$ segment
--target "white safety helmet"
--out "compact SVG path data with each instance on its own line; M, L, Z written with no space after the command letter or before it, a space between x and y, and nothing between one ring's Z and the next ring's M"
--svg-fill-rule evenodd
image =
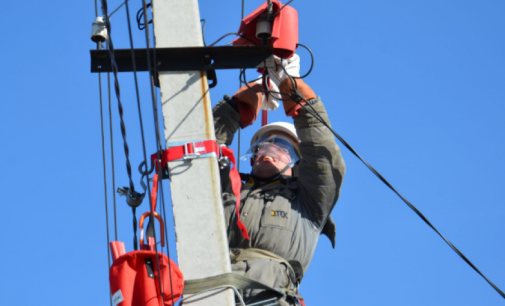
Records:
M299 140L297 136L295 127L291 124L286 122L276 122L264 126L257 131L251 139L250 148L240 159L245 160L256 155L268 155L285 163L291 167L299 160L300 156L299 149L298 151ZM281 155L279 152L285 153Z

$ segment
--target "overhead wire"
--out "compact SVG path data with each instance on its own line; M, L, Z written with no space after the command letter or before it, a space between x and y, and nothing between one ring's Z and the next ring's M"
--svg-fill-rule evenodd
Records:
M110 74L111 73L107 72L108 95L109 117L110 137L111 155L112 177L112 187L113 201L114 223L115 237L115 241L118 241L117 226L117 212L116 208L115 177L115 168L114 155L113 136L113 132L112 109L111 101L110 78Z
M113 12L108 15L109 18L115 13L124 5L125 5L126 2L130 0L125 0L125 2L121 3Z
M213 46L226 37L232 35L237 35L239 34L235 32L232 32L228 33L222 36L214 42L213 43L208 46L211 47Z
M107 248L107 255L108 263L107 272L109 275L109 269L111 265L110 260L110 247L109 224L108 212L107 187L106 166L104 133L103 114L102 84L101 77L101 73L98 74L99 86L100 115L101 121L101 130L102 152L103 161L104 181L105 214L106 220L106 226ZM95 17L98 17L98 7L97 0L95 0ZM112 297L110 293L110 289L109 288L110 305L112 306ZM101 43L97 41L97 49L101 49Z
M306 104L304 104L293 99L297 103L305 110L313 116L331 131L334 136L353 154L361 161L365 164L366 167L370 170L387 186L405 202L419 217L443 239L451 248L454 251L471 267L481 276L505 299L505 294L481 272L467 257L446 238L442 235L422 213L411 203L398 192L379 172L368 163L338 134L333 130L325 120L321 117L310 103L298 92L297 87L296 80L288 74L285 68L281 63L282 68L292 84L292 86L296 95L302 99ZM307 104L310 107L310 111L307 107Z
M237 139L238 144L238 148L237 153L239 157L241 156L240 152L241 144L241 130L239 127L238 132L238 141ZM241 11L241 22L244 18L244 10L245 0L242 0ZM237 162L236 168L237 166L237 171L240 172L240 162ZM239 78L239 90L242 86L242 82Z
M151 91L152 103L154 119L154 127L156 136L157 150L157 157L161 162L161 154L162 148L160 127L158 117L158 107L157 109L158 102L154 84L154 78L158 77L157 65L154 65L155 72L151 70L152 66L149 66L149 71ZM158 183L160 186L160 199L161 203L159 208L164 220L166 220L166 209L164 199L163 183L162 174L163 169L155 169L158 173ZM151 44L150 39L149 26L145 26L145 32L147 51L147 55L148 63L150 60L150 46ZM170 257L170 254L168 238L168 231L166 226L166 222L163 223L163 229L160 225L160 231L164 231L165 235L164 235L167 248L167 256ZM172 269L170 260L168 260L169 276L170 289L173 293ZM150 222L155 222L154 213L154 208L151 206ZM156 56L156 52L153 52L153 63L157 63ZM147 8L146 1L143 0L144 11L147 12ZM144 15L145 23L147 23L147 13ZM174 304L174 298L171 294L171 300L173 306ZM163 292L164 290L164 283L160 282ZM163 275L163 270L159 274ZM156 241L156 235L154 230L155 239ZM152 203L152 205L156 205L156 203ZM159 262L158 264L158 270L159 268Z
M128 28L129 37L132 56L132 61L136 93L138 110L141 135L144 161L147 169L147 157L143 124L142 114L138 84L135 54L132 35L130 17L129 10L129 6L126 2L126 13ZM146 177L146 182L149 204L150 202L151 213L150 222L154 222L153 205L151 202L151 191L147 174ZM161 284L160 267L159 256L156 243L154 246L155 250L155 254L156 268L158 272L158 283ZM147 8L145 0L143 2L144 6L145 28L148 29L147 14ZM149 49L147 51L147 56L149 71L150 67ZM161 289L161 296L164 304L165 303L164 299L163 288L159 288ZM154 230L154 238L156 242L156 235ZM137 13L137 20L139 19Z

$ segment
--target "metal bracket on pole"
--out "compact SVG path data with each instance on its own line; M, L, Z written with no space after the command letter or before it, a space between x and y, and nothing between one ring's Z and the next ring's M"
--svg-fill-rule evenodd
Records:
M150 62L153 71L203 71L221 69L260 68L271 68L275 67L274 56L274 50L272 46L238 46L234 47L188 47L162 48L150 49L150 57L151 61L156 58L157 63ZM91 72L112 72L111 59L108 50L91 50ZM133 71L132 58L130 49L116 49L114 53L119 72L126 72ZM147 49L135 49L136 71L149 71L147 60Z

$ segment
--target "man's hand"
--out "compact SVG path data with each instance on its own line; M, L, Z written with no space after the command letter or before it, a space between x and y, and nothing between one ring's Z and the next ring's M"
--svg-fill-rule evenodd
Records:
M240 124L242 128L244 128L254 123L262 106L264 97L262 91L262 86L256 82L251 82L243 86L232 96L237 105L240 116Z
M294 56L288 59L282 59L275 56L276 66L275 70L269 68L270 78L276 85L278 87L278 91L282 93L283 104L286 115L293 117L299 115L298 111L301 107L300 103L305 105L305 101L295 101L300 99L295 98L285 99L288 97L295 97L296 90L306 101L317 97L313 90L299 78L300 72L300 58L296 53Z
M300 77L300 59L298 55L294 54L291 58L285 59L280 58L274 55L274 59L276 64L276 68L268 68L270 79L274 82L277 87L289 76L294 77Z

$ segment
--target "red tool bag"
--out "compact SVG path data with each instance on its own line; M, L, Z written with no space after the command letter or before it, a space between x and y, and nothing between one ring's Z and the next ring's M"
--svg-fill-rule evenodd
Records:
M114 306L168 306L172 305L172 298L174 303L181 297L184 286L184 282L182 273L177 265L163 253L158 253L160 276L158 273L158 268L156 262L156 255L154 251L146 250L134 251L121 255L121 248L124 250L124 245L120 242L111 242L113 256L120 255L119 257L115 258L110 270L109 276L111 293Z

